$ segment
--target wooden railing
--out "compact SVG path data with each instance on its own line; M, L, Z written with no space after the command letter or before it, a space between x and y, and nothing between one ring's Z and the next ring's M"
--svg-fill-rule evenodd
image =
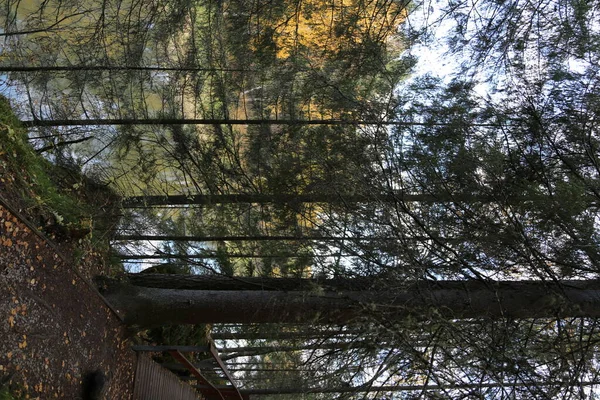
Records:
M242 395L236 385L233 378L222 359L221 359L213 343L208 346L158 346L140 345L132 346L133 350L139 352L167 352L197 380L198 384L197 386L199 391L206 400L249 400L249 395ZM184 352L195 353L205 353L209 354L212 362L208 363L204 359L201 369L196 366L185 357ZM218 376L219 384L217 385L213 383L208 375ZM222 385L222 381L226 381L227 385Z

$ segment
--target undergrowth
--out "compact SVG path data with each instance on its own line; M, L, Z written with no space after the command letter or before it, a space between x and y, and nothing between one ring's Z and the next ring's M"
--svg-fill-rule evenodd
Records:
M37 153L29 142L27 131L13 111L8 100L0 95L0 185L11 188L12 194L4 192L3 196L11 196L19 201L19 210L33 223L51 238L61 241L71 241L85 247L87 252L101 252L105 254L105 262L111 263L109 240L115 224L119 198L107 187L86 177L78 170L57 166ZM115 270L123 269L110 265Z
M0 154L2 158L0 162L6 163L3 169L8 172L3 174L7 179L14 180L29 211L39 208L38 212L51 214L53 218L63 225L78 224L90 211L87 206L74 197L64 192L50 176L57 174L57 167L36 153L28 142L27 132L21 125L20 121L14 114L7 99L0 97Z

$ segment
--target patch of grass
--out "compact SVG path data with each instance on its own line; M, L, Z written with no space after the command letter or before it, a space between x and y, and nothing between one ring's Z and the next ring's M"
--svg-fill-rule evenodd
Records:
M15 392L11 390L8 386L0 386L0 400L19 400L23 399L23 396L15 394Z
M14 400L14 398L7 388L2 388L4 389L0 389L0 400Z
M49 214L57 222L65 226L72 224L79 224L83 217L91 212L77 199L60 189L52 177L60 176L57 172L57 167L42 157L38 155L28 142L27 132L13 112L7 99L0 96L0 152L3 162L7 164L4 169L10 174L21 194L28 208L39 208L41 214Z
M76 169L55 165L37 153L30 144L26 129L12 110L8 100L0 95L0 175L3 184L11 189L3 196L10 196L20 205L21 211L30 221L40 227L49 237L79 243L80 248L77 254L80 258L89 253L103 253L105 262L110 259L109 239L118 219L120 198L106 186L87 177ZM119 270L118 266L111 266L115 270Z

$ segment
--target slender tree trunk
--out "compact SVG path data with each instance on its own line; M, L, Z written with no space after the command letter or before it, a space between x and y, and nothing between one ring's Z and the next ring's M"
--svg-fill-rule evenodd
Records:
M134 196L128 197L123 200L122 206L126 208L136 208L158 206L189 205L234 204L241 203L264 204L307 203L324 203L339 204L369 202L375 202L379 201L392 203L397 202L424 202L428 203L445 202L491 202L495 200L493 196L477 195L454 195L450 193L430 194L417 194L398 192L391 193L351 194L240 194L214 195L194 195L190 196L182 195L156 196ZM536 199L547 201L547 198L540 197ZM537 200L527 198L517 200Z
M377 347L372 343L365 343L357 341L351 343L330 343L318 345L292 346L274 346L254 347L254 350L249 351L227 352L220 357L224 362L242 357L251 357L269 354L279 352L292 352L304 350L310 350L314 351L319 350L342 350L364 348L372 348ZM211 361L209 359L201 361L201 365L206 361Z
M333 291L350 290L354 291L375 289L375 285L379 284L381 278L377 279L372 277L321 279L287 278L259 277L233 277L221 275L195 275L139 273L127 275L129 283L136 286L169 289L204 290L227 290L231 291L250 290L261 290L295 291L328 290Z
M42 153L46 151L52 150L57 148L79 143L87 141L96 138L93 136L88 136L86 137L74 140L67 141L61 142L54 144L52 144L36 150L37 153Z
M254 72L253 70L243 69L213 68L189 67L170 67L148 66L97 66L73 65L71 66L0 66L0 72L61 72L84 71L134 71L179 72Z
M351 254L334 253L328 254L305 254L295 253L267 254L245 253L223 253L219 254L215 252L204 252L197 254L124 254L117 256L122 260L154 260L177 259L187 260L204 259L213 259L222 257L227 258L299 258L303 257L318 258L341 257L351 257Z
M313 291L206 290L186 290L150 288L115 282L104 283L105 296L120 312L128 324L143 327L151 327L172 324L224 323L283 323L352 324L373 316L390 320L411 317L422 318L432 316L452 319L473 318L549 318L558 316L585 317L600 317L600 281L564 281L557 285L536 281L509 281L496 283L475 281L458 282L454 281L422 282L408 286L376 291L372 290L329 292L323 292L317 287Z
M366 120L354 120L332 119L310 120L278 119L279 120L265 119L213 119L209 118L193 119L163 118L151 119L129 119L125 118L115 119L106 118L108 119L66 119L44 120L38 119L22 121L22 124L27 127L75 126L122 125L126 126L139 125L308 125L371 125L422 126L438 125L442 126L449 125L446 123L435 124L416 122ZM499 126L498 124L471 124L479 126L488 126L492 127Z
M263 339L286 340L311 339L325 339L335 337L335 338L354 337L360 334L364 334L364 331L357 329L320 330L312 329L297 331L290 331L288 332L274 329L270 331L250 332L252 331L228 332L212 332L210 337L214 340L248 340Z
M400 385L352 387L321 387L305 388L299 387L277 388L265 388L241 389L240 391L243 395L258 396L293 394L324 393L365 393L413 391L444 390L470 389L474 390L488 388L508 388L545 387L550 386L565 387L596 386L600 383L597 379L590 381L577 382L567 381L535 381L507 382L484 383L486 382L448 384L440 385L435 384L421 385ZM217 386L224 393L228 393L228 387L224 386ZM205 388L201 385L196 385L195 388Z
M248 356L259 354L263 354L263 352L291 352L299 350L315 350L319 349L330 350L356 348L367 348L373 346L373 342L356 340L351 342L344 342L340 341L331 343L320 343L305 345L283 345L275 346L271 345L259 346L248 346L233 348L219 348L218 351L222 354L235 355L235 357Z
M125 235L114 235L114 240L129 240L134 241L138 240L159 241L183 241L202 242L225 241L359 241L397 241L399 237L358 236L328 236L324 235L320 236L294 235L235 235L211 236L198 236L166 235L151 235L141 234ZM448 242L464 242L463 238L447 238L432 236L412 236L406 239L416 241L422 241L434 239L439 241Z

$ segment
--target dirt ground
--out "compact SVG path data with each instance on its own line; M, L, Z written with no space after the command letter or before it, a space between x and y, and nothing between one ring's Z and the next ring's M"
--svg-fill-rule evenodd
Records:
M88 281L91 277L105 271L93 250L74 250L72 245L65 241L56 245L31 229L35 228L22 214L18 196L10 188L10 175L0 171L0 386L9 387L15 398L66 399L81 399L82 377L85 373L99 369L103 370L107 377L104 399L132 399L136 355L131 351L125 327Z

